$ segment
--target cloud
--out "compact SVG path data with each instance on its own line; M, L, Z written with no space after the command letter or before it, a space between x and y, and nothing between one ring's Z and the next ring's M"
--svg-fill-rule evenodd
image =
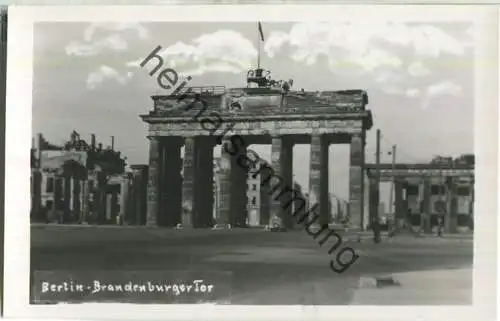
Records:
M114 23L106 22L104 23L92 23L90 26L86 28L83 34L83 41L73 41L66 46L65 49L67 55L86 56L94 56L100 54L103 50L108 49L112 51L122 52L128 50L128 42L117 32L123 32L129 30L135 30L140 40L148 40L150 36L148 30L138 23ZM113 31L113 35L109 33Z
M445 80L428 86L425 91L425 96L422 105L423 108L428 108L432 100L445 96L459 96L462 92L462 87L459 85L449 80Z
M242 70L236 66L233 66L229 64L227 64L223 62L215 62L207 66L201 66L195 69L180 71L179 73L187 76L189 75L193 76L197 76L202 75L209 72L221 72L237 74L241 73Z
M193 75L199 75L210 72L240 73L247 70L252 65L256 58L257 52L252 42L245 38L241 33L230 30L220 30L210 34L204 34L199 37L192 40L191 43L178 42L168 47L163 49L158 54L164 59L164 65L176 69L180 74ZM144 58L126 63L127 67L138 67ZM155 65L152 64L145 67L151 70Z
M403 63L401 59L397 56L386 51L376 48L372 48L367 50L363 55L358 56L354 55L351 59L351 62L356 63L363 67L364 70L371 72L380 67L391 67L396 68L400 67Z
M94 56L98 54L107 49L114 51L121 52L128 50L128 43L120 35L116 34L91 43L83 43L74 41L70 43L65 47L65 51L67 55L72 56Z
M428 86L426 91L428 96L433 97L441 96L445 95L454 96L458 96L462 91L462 87L459 85L451 81L447 80L446 81L442 81L438 83Z
M368 82L373 82L377 88L387 94L423 99L426 106L431 100L444 95L458 95L462 87L450 81L439 82L440 73L429 67L432 66L441 67L440 59L464 56L466 47L470 44L471 28L465 32L469 37L456 38L436 26L425 24L408 24L391 21L381 21L370 25L365 24L342 22L302 22L294 24L288 32L281 31L271 32L264 46L264 50L269 57L276 57L279 53L286 54L294 61L308 65L314 65L321 56L327 59L328 66L333 73L353 79L361 78Z
M413 55L425 58L429 57L436 58L443 54L463 56L465 44L436 27L427 25L410 26L405 24L387 21L372 25L345 23L347 22L303 22L295 24L288 33L284 32L272 32L265 44L264 49L268 56L273 57L288 44L292 51L291 58L296 61L300 61L309 64L314 63L319 55L325 55L330 61L330 67L334 69L346 64L355 64L367 72L375 71L379 67L390 67L397 68L401 66L401 58L384 49L383 45L389 44L395 46L403 47L411 50Z
M118 71L110 67L105 65L101 65L97 70L89 74L87 78L87 88L91 90L95 89L101 84L107 80L112 80L117 82L122 85L125 85L131 79L132 75L131 73L125 73L125 75L121 75Z
M393 71L384 71L375 78L378 88L388 94L395 95L400 95L412 98L420 97L424 99L423 106L425 107L429 105L432 100L444 96L459 96L462 92L462 86L450 80L444 80L428 84L429 80L422 82L413 82L405 78L404 74Z
M129 44L122 33L130 30L134 31L140 40L146 40L150 38L149 32L145 27L138 23L128 23L100 22L91 24L83 31L83 41L73 41L66 45L65 52L68 56L87 57L93 57L107 51L121 53L125 52L129 50ZM129 71L119 72L114 68L109 66L101 65L98 69L89 74L87 78L87 88L91 90L96 88L100 84L107 80L113 80L123 85L127 83L132 78L133 74Z
M388 70L381 72L375 76L374 80L378 88L388 94L395 95L404 95L406 91L405 86L405 79L404 75L400 72Z
M411 63L408 67L408 73L412 76L416 77L420 77L427 76L431 74L431 71L426 67L425 67L421 61Z
M271 33L268 40L267 39L264 45L264 49L269 57L273 58L280 48L289 41L289 34L281 31L276 31Z
M421 90L417 88L407 88L405 92L406 96L411 97L417 97L421 94Z

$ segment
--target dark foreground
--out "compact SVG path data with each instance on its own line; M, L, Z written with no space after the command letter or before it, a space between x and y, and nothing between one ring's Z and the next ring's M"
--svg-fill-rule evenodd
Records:
M361 277L372 276L382 276L400 272L432 270L455 269L472 266L472 242L432 238L418 239L408 236L397 237L391 242L385 241L379 244L368 241L347 243L360 257L348 270L340 274L333 272L328 265L332 257L327 254L327 246L321 247L304 230L284 233L273 233L249 229L226 231L197 230L193 231L177 231L169 229L101 227L78 227L48 226L31 228L31 258L32 270L64 270L79 271L102 270L222 270L232 272L230 303L235 304L281 305L288 304L319 305L323 304L336 305L350 304Z

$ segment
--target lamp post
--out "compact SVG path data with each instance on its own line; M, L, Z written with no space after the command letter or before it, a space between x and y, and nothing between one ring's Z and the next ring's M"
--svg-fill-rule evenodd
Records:
M219 217L220 213L220 184L220 178L219 176L220 170L218 165L217 162L214 162L214 190L214 206L212 216L215 221Z

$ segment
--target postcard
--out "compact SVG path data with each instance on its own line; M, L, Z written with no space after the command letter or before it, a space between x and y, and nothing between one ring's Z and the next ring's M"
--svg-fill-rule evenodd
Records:
M251 319L353 319L450 318L490 319L495 315L496 246L496 185L498 133L498 46L497 13L494 8L466 6L379 6L247 5L243 6L152 6L10 7L8 12L6 132L5 317L46 317L92 319Z

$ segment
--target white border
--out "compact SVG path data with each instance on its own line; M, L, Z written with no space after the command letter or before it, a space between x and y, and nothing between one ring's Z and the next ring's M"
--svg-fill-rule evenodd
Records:
M497 11L494 7L450 6L350 6L328 5L315 6L295 5L235 6L174 6L155 7L151 6L121 7L115 6L41 7L9 7L6 145L5 241L5 276L4 311L6 317L39 317L93 319L115 318L123 320L139 319L212 320L236 319L245 320L266 319L301 320L305 318L349 320L367 318L380 320L397 319L441 319L444 315L449 319L490 320L495 314L496 242L496 231L491 227L496 226L497 203L496 198L497 147L498 143L497 135L498 45ZM386 18L409 21L475 21L477 33L477 45L475 102L476 202L476 231L475 240L474 305L469 307L437 306L412 307L336 306L242 306L91 304L44 306L28 306L29 270L29 201L31 128L33 23L39 21L181 21L276 21L333 20L337 16L348 17L352 20L364 22Z

